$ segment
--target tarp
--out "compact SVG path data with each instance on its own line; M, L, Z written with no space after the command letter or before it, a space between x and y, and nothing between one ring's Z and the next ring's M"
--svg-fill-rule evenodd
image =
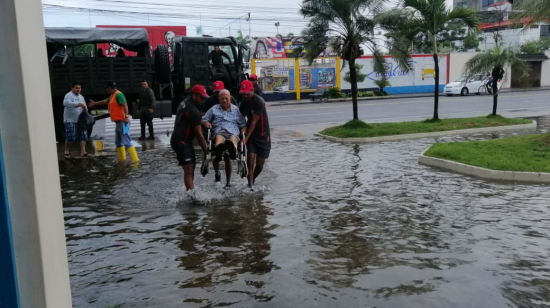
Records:
M85 44L100 43L113 43L124 48L132 49L134 47L149 43L148 32L144 29L139 28L131 29L109 28L46 28L45 31L47 43L53 43L68 46L73 46Z

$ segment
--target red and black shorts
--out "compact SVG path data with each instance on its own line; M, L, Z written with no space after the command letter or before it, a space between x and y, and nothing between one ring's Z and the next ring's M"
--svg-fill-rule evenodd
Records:
M185 141L181 141L171 140L171 146L176 154L179 166L187 165L196 163L196 157L194 147L192 142Z

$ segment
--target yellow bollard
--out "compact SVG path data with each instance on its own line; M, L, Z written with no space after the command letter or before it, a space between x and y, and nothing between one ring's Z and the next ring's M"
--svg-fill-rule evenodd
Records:
M96 151L103 151L103 146L102 141L98 140L96 140L95 143Z

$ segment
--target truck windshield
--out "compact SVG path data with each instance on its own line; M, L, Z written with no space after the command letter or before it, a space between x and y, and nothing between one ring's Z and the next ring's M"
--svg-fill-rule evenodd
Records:
M232 47L231 45L220 45L220 50L226 53L229 57L231 62L234 62L234 56L233 52ZM230 62L224 57L222 57L223 63L226 64L230 64ZM212 45L213 46L208 46L208 49L209 53L214 50L214 46Z

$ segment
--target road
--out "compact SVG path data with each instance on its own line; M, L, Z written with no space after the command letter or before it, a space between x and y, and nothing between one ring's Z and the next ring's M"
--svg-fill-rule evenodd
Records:
M268 107L270 126L279 131L289 128L297 128L310 127L311 131L318 131L332 124L345 122L352 119L352 102L341 102L339 103L327 103L284 105L280 106L272 105ZM433 112L433 97L420 97L418 98L403 98L360 101L358 106L360 119L369 122L385 122L415 120L430 118ZM498 113L505 116L514 117L540 115L550 115L550 91L531 91L529 92L519 92L503 93L499 95ZM449 97L442 96L439 100L440 104L439 112L441 118L450 117L463 117L487 115L492 111L492 96L481 96L471 95L464 97L457 96ZM107 120L96 123L93 134L109 138L114 136L114 123ZM157 135L172 131L174 118L154 119L154 126ZM132 138L139 137L139 119L132 124L131 133ZM309 134L308 129L304 130Z
M301 105L270 106L268 110L270 123L271 126L282 126L311 124L336 123L345 122L352 119L352 105L350 101L341 103L328 103ZM402 121L420 118L430 118L433 114L433 97L422 97L418 98L408 98L360 101L358 107L360 119L369 122L379 122ZM439 113L441 118L448 117L461 117L490 114L492 110L492 97L471 95L464 97L457 96L449 97L439 97ZM498 109L499 113L503 112L548 110L550 113L550 91L519 92L499 94Z

